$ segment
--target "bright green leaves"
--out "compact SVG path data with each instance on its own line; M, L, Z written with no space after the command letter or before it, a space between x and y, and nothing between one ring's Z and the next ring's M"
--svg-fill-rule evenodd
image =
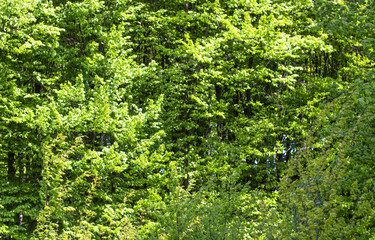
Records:
M368 213L374 207L373 178L373 61L374 45L372 27L374 7L372 1L281 1L277 0L189 1L100 1L94 0L72 1L0 1L0 179L1 191L0 208L0 238L30 239L33 231L36 239L98 238L145 239L155 238L203 239L207 237L233 239L287 238L294 236L302 239L340 237L342 232L349 237L371 237L374 216ZM278 209L277 196L278 182L285 171L286 175L281 186L281 200L285 209Z
M158 173L156 178L146 178L162 168L158 165L167 159L165 148L159 146L164 136L157 121L162 97L157 97L155 102L146 102L144 111L131 103L131 89L134 78L144 74L142 67L136 66L129 53L129 40L125 29L126 23L113 21L104 2L95 1L61 4L54 9L50 4L33 1L25 3L2 1L2 16L4 28L1 36L2 60L1 101L4 105L0 114L1 122L5 127L1 129L2 144L0 154L2 160L1 171L4 200L0 202L2 209L0 222L3 236L11 236L18 239L29 238L38 221L35 237L59 238L98 234L109 237L118 236L125 238L130 236L129 218L122 216L122 211L116 204L135 188L157 185L163 176ZM145 194L140 190L136 195L138 199Z
M41 207L38 197L38 178L40 174L41 155L40 146L40 136L34 122L36 111L36 105L45 103L48 93L49 85L57 79L54 64L60 29L52 23L57 18L51 5L36 1L0 1L1 15L0 19L1 31L0 35L1 63L1 84L0 94L1 98L0 125L3 126L0 130L1 145L0 150L1 167L0 176L3 193L0 201L2 216L0 220L0 227L5 230L0 236L21 239L29 238L35 226L37 214Z
M227 239L260 239L269 236L268 231L273 228L275 224L266 221L272 220L276 220L277 215L276 208L276 203L277 193L269 197L263 192L259 191L252 191L245 188L241 189L236 186L233 179L222 177L222 178L213 176L204 188L197 193L191 194L187 191L180 188L175 188L170 196L170 204L164 208L155 210L157 223L149 224L140 232L148 239L156 238L169 239L204 239L208 236L215 239L220 239L225 237Z

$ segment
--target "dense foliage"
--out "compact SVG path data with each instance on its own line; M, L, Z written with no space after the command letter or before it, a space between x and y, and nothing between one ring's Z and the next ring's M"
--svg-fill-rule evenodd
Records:
M82 0L76 1L54 0L0 0L0 239L375 239L375 108L375 1L279 0L167 0Z

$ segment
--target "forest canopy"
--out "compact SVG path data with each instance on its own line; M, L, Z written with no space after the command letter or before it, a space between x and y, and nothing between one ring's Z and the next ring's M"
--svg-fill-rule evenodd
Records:
M169 0L165 1L151 0L0 0L0 239L299 239L375 239L375 26L375 2L368 0Z

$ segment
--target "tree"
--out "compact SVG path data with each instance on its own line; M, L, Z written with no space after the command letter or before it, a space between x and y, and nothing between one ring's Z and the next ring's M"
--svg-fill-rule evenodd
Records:
M334 20L331 26L323 21L324 26L327 31L336 31L332 34L348 41L346 46L356 50L348 55L353 59L351 73L346 75L351 83L348 87L344 87L338 92L339 96L329 103L320 114L303 146L289 163L288 169L285 176L281 182L281 199L287 219L283 228L289 231L283 232L284 236L290 236L295 239L370 239L375 236L373 211L374 205L374 113L374 84L373 59L371 52L367 52L367 44L372 42L373 35L367 32L364 23L368 17L372 18L373 14L367 14L374 9L372 3L365 1L347 2L337 5L323 1L318 9L332 11ZM362 15L360 9L366 9L366 14ZM340 8L340 10L332 10L332 8Z
M147 196L149 188L163 178L158 163L167 160L161 141L163 134L156 120L162 97L153 102L144 99L146 107L142 110L128 101L132 93L128 91L132 79L143 74L143 69L135 64L129 51L130 45L124 30L126 24L115 18L107 18L113 5L106 6L103 2L84 1L80 3L59 3L32 1L27 3L2 1L4 30L2 42L2 78L1 100L3 104L1 115L2 128L1 133L5 143L1 148L2 167L1 174L2 195L1 204L1 236L19 239L29 239L34 230L36 239L43 236L54 238L84 234L88 237L99 236L120 236L119 227L127 222L117 204L133 191L137 190L130 202ZM120 225L112 225L117 217Z
M0 209L0 235L21 239L28 238L35 227L36 223L35 219L41 207L38 196L39 184L39 178L41 170L41 130L39 125L33 122L34 115L38 105L42 105L48 102L49 89L48 85L53 83L58 75L54 62L56 58L56 51L60 29L53 25L56 16L51 5L40 1L1 1L1 41L0 45L1 51L0 117L0 136L1 140L0 155L1 162L0 179L1 190Z
M307 140L304 148L290 161L288 171L281 184L282 194L281 198L288 214L290 221L290 232L285 234L301 239L321 238L326 239L370 238L375 236L372 210L374 206L374 166L373 162L374 150L373 146L374 140L374 86L373 81L365 82L358 80L353 89L333 101L325 110Z

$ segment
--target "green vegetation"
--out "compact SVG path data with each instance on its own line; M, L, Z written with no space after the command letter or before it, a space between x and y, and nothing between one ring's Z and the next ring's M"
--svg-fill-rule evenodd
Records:
M0 239L310 239L375 239L375 50L375 1L282 0L170 0L166 1L150 0L0 0Z

